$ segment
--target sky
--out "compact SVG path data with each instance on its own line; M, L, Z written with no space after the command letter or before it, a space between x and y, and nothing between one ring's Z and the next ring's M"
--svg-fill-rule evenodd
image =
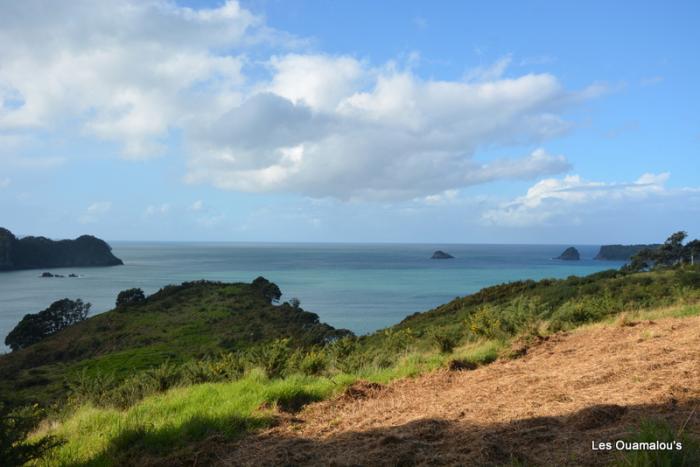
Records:
M700 28L700 3L694 1L580 2L538 1L460 2L260 0L240 1L49 1L0 2L0 224L18 234L70 239L86 232L110 240L185 241L497 243L587 244L657 242L679 229L700 237Z

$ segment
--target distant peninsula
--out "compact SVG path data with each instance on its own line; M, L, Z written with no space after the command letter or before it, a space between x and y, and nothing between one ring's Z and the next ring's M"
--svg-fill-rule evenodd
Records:
M559 256L555 258L559 260L576 261L580 260L580 254L578 250L574 247L569 247Z
M642 250L648 248L653 249L659 247L659 244L646 244L624 245L617 244L613 245L605 245L601 246L599 252L593 259L598 260L626 261Z
M441 250L438 250L433 253L431 259L452 259L455 257Z
M0 271L64 267L89 267L122 265L123 261L112 254L111 247L104 241L91 235L83 235L74 240L60 240L56 241L43 237L37 237L31 236L18 238L10 231L0 226Z

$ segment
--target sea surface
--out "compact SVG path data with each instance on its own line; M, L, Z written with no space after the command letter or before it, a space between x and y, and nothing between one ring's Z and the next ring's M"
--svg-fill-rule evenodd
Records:
M486 286L522 279L563 278L572 275L585 275L602 270L621 267L621 262L592 260L600 247L592 245L576 245L582 255L582 261L572 262L554 260L568 245L318 244L292 244L111 242L114 254L125 262L124 266L92 268L68 268L46 269L55 274L78 274L78 278L40 278L41 270L34 270L0 273L0 351L5 351L4 337L26 313L36 313L60 298L82 299L92 304L91 315L111 309L120 290L139 286L149 295L165 285L200 279L248 282L261 275L278 284L283 292L282 301L297 297L303 308L318 314L322 320L336 327L349 329L359 334L371 332L398 322L411 313L431 309L456 297L472 293ZM456 257L448 260L430 260L432 252L440 248Z

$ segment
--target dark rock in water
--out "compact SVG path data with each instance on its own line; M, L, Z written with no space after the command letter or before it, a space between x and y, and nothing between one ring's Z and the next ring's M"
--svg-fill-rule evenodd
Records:
M431 259L451 259L455 257L441 250L438 250L433 253Z
M558 257L554 259L565 260L571 260L576 261L580 260L580 255L577 249L573 247L569 247Z
M48 272L43 272L40 277L45 278L51 278L55 276L52 273Z
M93 236L84 235L74 240L62 240L56 241L43 237L31 237L17 238L8 230L0 227L0 271L6 271L26 269L76 267L111 266L124 264L121 260L113 255L110 246L104 241ZM42 277L57 277L57 275L47 276L42 275Z
M79 276L75 274L71 273L68 277L73 278L78 278Z

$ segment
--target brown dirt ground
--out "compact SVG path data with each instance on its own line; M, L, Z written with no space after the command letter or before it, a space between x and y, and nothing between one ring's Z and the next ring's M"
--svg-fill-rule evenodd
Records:
M618 454L591 450L591 441L612 441L623 438L644 418L661 418L695 436L700 429L700 316L594 328L553 336L530 349L520 359L499 361L472 371L439 371L417 378L398 381L384 388L359 385L350 392L333 400L312 404L293 416L280 416L280 423L275 427L249 436L235 443L218 447L215 458L220 464L237 466L298 465L374 466L379 465L499 465L516 462L538 465L599 465L609 463Z

